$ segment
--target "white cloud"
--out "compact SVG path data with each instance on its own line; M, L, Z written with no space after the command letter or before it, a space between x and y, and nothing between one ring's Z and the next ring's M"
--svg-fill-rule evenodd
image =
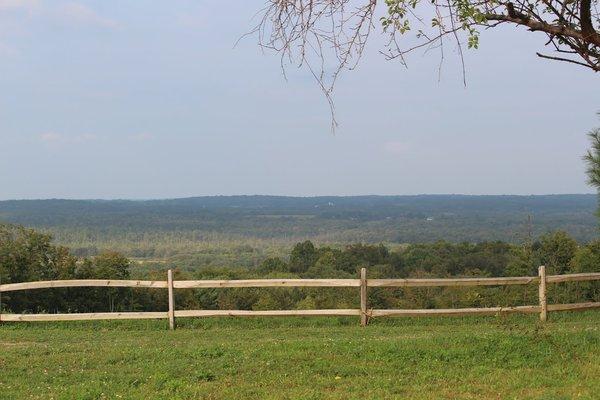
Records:
M47 132L39 135L39 139L43 142L48 143L84 143L94 141L98 138L97 135L88 133L76 135L67 135L61 134L54 132Z
M31 34L35 25L42 25L46 22L63 25L74 28L83 28L92 27L106 29L113 29L119 27L118 21L100 15L89 7L74 1L61 1L43 2L39 0L0 0L0 57L12 57L19 53L18 38Z
M14 55L17 51L10 43L10 39L17 36L21 36L28 31L28 24L33 17L38 14L40 7L39 2L35 0L0 0L0 55Z
M147 141L152 139L153 137L153 135L149 133L145 132L141 133L139 133L131 136L134 140L141 141Z
M57 11L59 17L65 21L70 23L74 23L79 25L94 26L98 26L106 28L114 28L118 27L118 23L115 20L101 16L92 9L82 4L74 2L68 2L59 7Z
M403 142L399 141L389 141L384 144L384 151L388 153L397 155L402 154L406 154L409 150L409 148L407 144Z
M52 132L48 132L41 134L39 137L41 141L50 143L51 142L57 142L62 140L63 139L62 135Z
M0 0L0 12L11 11L25 11L28 13L32 13L40 9L40 4L38 0Z
M53 131L49 131L38 135L37 139L42 142L46 143L61 144L82 144L101 141L104 141L108 138L104 135L100 136L92 133L74 134L70 134L58 133ZM154 135L147 132L142 132L135 134L125 134L120 137L122 142L131 141L145 142L153 139Z
M80 143L94 141L97 139L97 135L88 133L84 133L86 134L77 135L73 137L73 141L77 143Z
M20 17L26 16L31 17L35 15L41 18L46 18L73 25L92 26L97 26L105 28L115 28L119 25L116 20L102 16L91 8L85 5L75 1L41 3L39 0L0 0L0 16L4 15L5 19L13 20L15 16L20 25L21 22ZM3 25L8 21L3 21Z

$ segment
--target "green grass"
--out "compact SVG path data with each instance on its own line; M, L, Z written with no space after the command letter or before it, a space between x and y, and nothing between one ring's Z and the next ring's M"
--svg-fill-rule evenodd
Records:
M79 399L434 399L596 399L600 393L600 312L550 314L551 322L541 326L535 316L468 318L377 319L365 328L358 327L356 318L230 319L178 320L179 328L173 332L166 330L166 321L111 321L76 323L5 323L0 326L0 398Z

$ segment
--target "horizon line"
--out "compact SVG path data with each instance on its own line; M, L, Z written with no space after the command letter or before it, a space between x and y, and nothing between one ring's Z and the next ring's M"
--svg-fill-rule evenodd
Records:
M236 194L224 195L220 194L206 195L196 195L176 197L115 197L111 198L91 197L52 197L42 198L38 197L10 198L0 199L0 202L19 201L154 201L179 200L205 198L223 198L246 197L261 197L298 199L325 198L333 198L388 197L440 197L445 196L468 197L535 197L558 196L582 196L597 195L597 193L555 193L533 194L475 194L453 193L419 193L417 194L363 194L341 195L286 195L264 194Z

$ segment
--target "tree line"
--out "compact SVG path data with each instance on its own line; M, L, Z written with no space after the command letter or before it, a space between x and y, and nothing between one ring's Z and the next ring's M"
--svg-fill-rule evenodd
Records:
M545 265L549 274L558 274L600 271L600 241L579 244L565 232L559 231L543 235L534 241L519 246L500 241L456 244L443 241L406 245L392 251L387 246L357 243L343 246L316 246L310 241L298 242L287 257L267 257L257 267L199 268L189 271L175 269L175 279L326 278L356 278L361 267L368 268L368 278L393 278L535 276L539 265ZM141 279L166 280L165 268L155 268L132 275L132 261L117 252L106 251L92 257L77 258L65 247L53 243L51 235L20 226L0 225L0 278L2 283L64 279ZM228 288L224 289L193 289L176 291L176 301L178 309L241 309L246 310L324 308L358 308L357 288ZM13 312L89 312L112 311L159 311L167 309L166 290L141 288L58 288L3 293L1 301L2 310ZM374 288L369 290L369 305L375 308L439 308L535 304L537 287L532 285L525 287L414 288ZM600 301L600 285L596 282L576 282L550 286L549 299L556 302Z

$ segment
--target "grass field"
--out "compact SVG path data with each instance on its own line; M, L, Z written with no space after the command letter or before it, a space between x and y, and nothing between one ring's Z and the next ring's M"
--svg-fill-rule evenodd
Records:
M18 324L0 324L0 398L5 399L297 399L572 399L596 399L600 397L600 312L551 314L551 321L542 327L534 316L400 319L378 319L366 328L358 327L356 318L258 319L230 319L178 320L179 328L173 332L166 330L167 321L119 321Z

